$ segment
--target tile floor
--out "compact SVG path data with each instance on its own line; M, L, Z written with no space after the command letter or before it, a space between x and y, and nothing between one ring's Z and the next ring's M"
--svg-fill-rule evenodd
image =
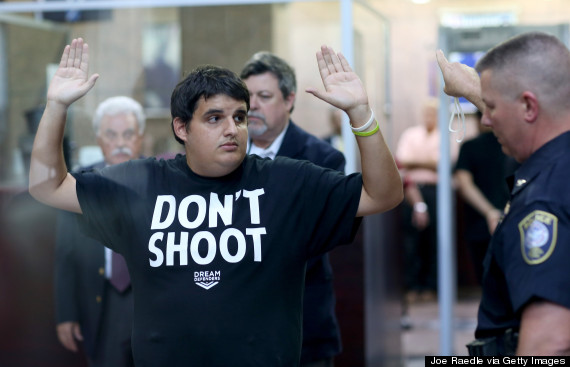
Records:
M410 305L408 315L410 329L402 331L402 348L404 360L404 367L419 367L424 365L426 355L439 355L439 337L438 304L436 300L432 302L417 302ZM454 344L454 355L461 356L467 355L467 350L465 344L473 340L474 331L476 326L476 317L480 294L478 289L462 291L458 292L457 302L454 307L454 332L453 336Z

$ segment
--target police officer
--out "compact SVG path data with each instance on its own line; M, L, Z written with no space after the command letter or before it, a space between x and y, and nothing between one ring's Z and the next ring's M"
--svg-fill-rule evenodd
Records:
M449 63L441 51L436 52L445 83L444 93L454 97L464 96L484 112L481 123L492 128L505 153L515 158L521 165L509 182L511 190L509 203L505 207L502 218L491 241L484 265L482 296L478 314L478 324L475 334L477 340L470 349L472 354L516 355L553 355L570 354L570 270L568 266L570 255L570 192L567 187L570 180L570 52L556 37L543 33L533 32L520 35L494 47L477 63L476 70L458 63Z

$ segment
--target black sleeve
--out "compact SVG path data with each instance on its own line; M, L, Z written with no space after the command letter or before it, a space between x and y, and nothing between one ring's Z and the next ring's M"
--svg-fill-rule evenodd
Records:
M362 176L358 172L347 176L342 173L328 169L314 169L315 165L310 165L308 180L311 184L305 186L307 193L305 201L305 209L307 213L317 209L316 220L313 226L314 230L312 235L310 250L311 255L323 253L338 245L348 244L352 242L362 219L356 217L362 189Z
M322 165L322 167L333 169L344 173L345 171L345 167L346 161L344 156L341 152L337 151L333 151L332 153L326 156L324 161Z
M471 141L467 141L461 146L456 164L453 172L460 170L472 171L471 162L471 158L473 153L472 150L472 145Z
M126 243L125 239L133 229L130 220L132 218L131 211L136 211L136 203L143 200L136 192L132 182L138 180L143 182L147 179L146 175L137 173L136 169L130 169L131 165L127 163L108 167L100 171L75 174L77 195L83 213L79 222L82 230L85 234L104 244L112 250L123 253L122 246Z

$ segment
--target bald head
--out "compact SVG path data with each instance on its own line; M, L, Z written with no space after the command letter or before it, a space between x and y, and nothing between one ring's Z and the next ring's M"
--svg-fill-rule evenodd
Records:
M428 132L432 132L437 126L438 120L438 112L439 102L437 98L429 98L423 102L422 111L422 121Z
M514 99L518 97L525 91L529 91L535 94L541 105L542 109L550 114L566 113L570 111L570 53L564 44L555 37L546 33L532 32L514 37L496 46L487 52L485 56L477 63L476 70L480 73L488 69L493 72L493 84L504 96L508 96Z

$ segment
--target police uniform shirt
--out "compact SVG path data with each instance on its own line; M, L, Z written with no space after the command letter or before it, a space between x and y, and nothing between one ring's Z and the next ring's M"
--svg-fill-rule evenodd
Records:
M131 274L135 303L133 352L136 366L294 366L298 364L301 344L301 311L306 259L340 244L351 243L358 220L354 220L362 185L361 174L346 176L336 171L323 169L308 162L279 157L272 161L248 155L241 166L229 175L219 178L200 177L190 170L183 155L168 161L149 159L128 162L103 169L99 172L76 175L78 196L87 230L125 257Z
M505 209L504 217L493 236L485 261L485 272L483 276L483 293L478 315L477 339L500 334L510 328L519 329L522 308L534 299L543 299L570 309L570 274L568 263L570 256L570 191L568 187L570 180L570 131L550 141L530 156L516 172L512 181L511 198Z

